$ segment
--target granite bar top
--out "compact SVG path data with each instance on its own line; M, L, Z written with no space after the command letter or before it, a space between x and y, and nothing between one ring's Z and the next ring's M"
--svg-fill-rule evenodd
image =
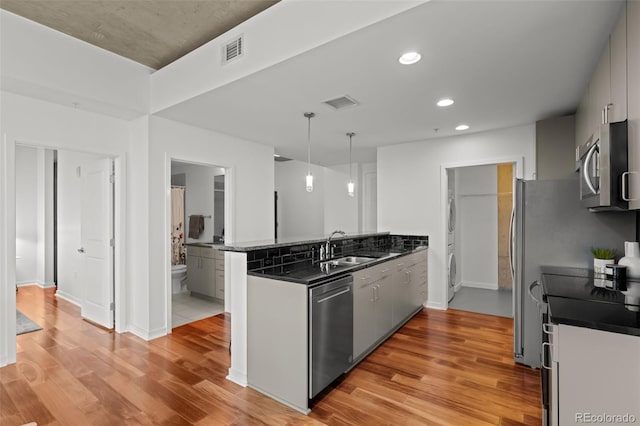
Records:
M227 244L215 247L223 251L240 252L247 252L251 251L289 246L294 245L311 244L325 242L329 236L323 236L291 237L286 238L272 239L259 241L241 242ZM341 241L339 240L389 235L389 232L378 232L370 233L348 233L345 237L337 233L332 239L332 241Z
M578 268L542 267L542 284L543 298L548 304L550 320L554 323L578 326L607 331L640 336L640 280L628 279L623 282L616 282L607 279L605 275L595 273L591 270Z
M340 267L335 269L331 269L327 272L322 272L318 262L308 261L262 268L248 271L247 275L279 280L306 285L313 285L332 278L359 270L367 268L394 258L426 249L428 247L419 247L415 249L398 252L362 252L354 253L352 255L372 257L376 259L356 266Z

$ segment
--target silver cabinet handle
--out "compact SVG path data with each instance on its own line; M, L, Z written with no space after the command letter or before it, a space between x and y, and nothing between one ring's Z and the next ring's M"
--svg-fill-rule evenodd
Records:
M628 179L626 179L626 177L634 174L636 174L640 172L631 171L627 171L622 174L622 199L625 201L634 201L638 199L639 198L631 198L628 192L629 188L627 184Z
M409 284L411 280L411 274L410 276L411 271L409 270L407 271L405 271L406 277L407 278L405 284Z
M543 331L545 334L552 335L552 329L551 331L552 325L553 324L548 323L544 323L543 326Z
M83 247L80 248L76 250L78 251L76 252L81 253L85 253L85 251Z

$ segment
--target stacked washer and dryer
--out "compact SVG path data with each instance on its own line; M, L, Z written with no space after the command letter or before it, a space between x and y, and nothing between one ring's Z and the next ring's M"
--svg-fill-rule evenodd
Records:
M456 210L455 187L455 169L447 169L448 187L447 229L447 266L448 300L449 302L455 297L456 273L455 240Z

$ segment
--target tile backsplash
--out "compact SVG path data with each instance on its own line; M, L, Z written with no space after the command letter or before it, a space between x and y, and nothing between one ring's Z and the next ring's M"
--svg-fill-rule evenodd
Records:
M408 235L392 235L386 234L362 237L344 238L331 241L334 248L334 257L340 257L356 253L369 252L404 251L412 250L420 246L428 246L428 236ZM259 249L247 252L247 270L252 270L301 262L319 261L320 246L325 243L310 243L308 244L296 244L280 247Z

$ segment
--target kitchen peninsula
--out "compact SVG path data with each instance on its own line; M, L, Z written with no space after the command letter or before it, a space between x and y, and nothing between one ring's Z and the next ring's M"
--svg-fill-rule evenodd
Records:
M301 412L308 413L310 401L338 376L352 368L421 309L427 298L427 257L428 237L377 233L338 235L329 237L244 243L219 247L226 252L228 289L232 316L231 365L228 378L243 385L247 385Z

